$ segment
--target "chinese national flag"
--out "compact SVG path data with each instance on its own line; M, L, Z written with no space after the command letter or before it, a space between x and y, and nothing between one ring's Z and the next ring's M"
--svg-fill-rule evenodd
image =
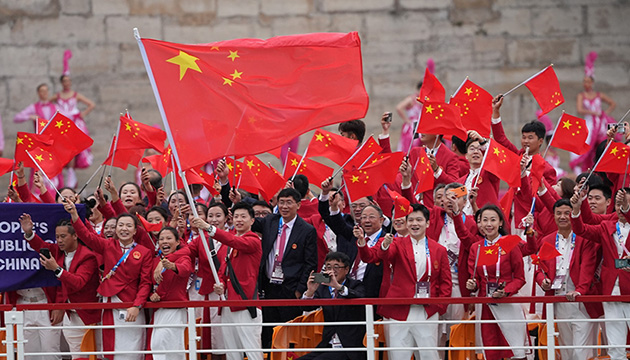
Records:
M242 162L237 161L232 157L227 157L225 158L226 162L226 166L228 167L228 178L231 183L233 180L232 186L236 186L238 183L242 172L243 166Z
M76 126L75 122L57 112L51 120L49 125L42 131L42 135L47 135L53 142L50 152L54 154L55 158L64 165L70 162L76 156L84 150L88 148L94 143L93 139Z
M36 132L37 134L41 134L41 133L49 122L48 120L42 118L38 118L35 124L36 124Z
M612 142L608 147L602 157L600 161L595 168L594 171L615 173L624 174L628 162L628 158L630 151L630 147L621 143L617 142Z
M38 164L47 177L50 179L56 176L61 173L66 163L62 163L58 160L56 154L51 153L51 149L36 148L32 150L28 150L28 152Z
M497 243L498 243L499 247L507 253L511 252L516 246L518 246L521 241L520 237L516 235L505 235L500 238Z
M509 219L514 198L516 188L512 187L510 187L500 200L499 204L502 210L505 219Z
M368 107L368 96L363 83L360 40L357 32L347 33L319 33L276 37L267 40L251 39L238 39L198 45L178 44L149 39L141 39L148 62L149 75L155 80L155 88L174 139L183 169L187 169L221 157L234 155L238 157L260 153L279 147L304 132L327 125L364 117Z
M214 189L213 185L215 180L212 176L202 171L200 166L190 169L184 171L188 185L195 184L201 184L212 193L213 196L218 194ZM181 190L184 186L182 179L179 175L179 171L175 171L176 187ZM176 165L174 168L177 169Z
M412 212L412 208L410 203L408 199L407 199L397 192L386 188L389 195L394 201L394 205L393 214L395 214L395 218L400 218L405 217Z
M452 98L450 103L460 108L462 123L466 130L475 130L482 136L486 138L490 137L491 129L492 107L492 102L493 98L491 94L470 80L466 79L457 92Z
M113 145L109 149L108 157L103 161L102 165L113 166L121 169L126 170L130 164L134 166L138 166L142 158L144 153L144 149L120 149L116 150L114 155ZM114 136L112 144L116 144L115 143L116 139ZM114 156L114 160L112 165L112 156Z
M172 171L173 167L171 163L172 160L170 144L163 152L162 154L158 154L145 157L141 160L145 163L150 163L153 169L157 171L164 177L170 172Z
M591 148L586 142L589 133L584 119L579 118L565 113L563 113L558 123L552 140L549 146L553 146L565 150L572 152L578 155L583 155Z
M284 187L285 181L280 174L273 169L264 164L261 160L254 156L247 156L244 160L245 167L249 168L252 173L256 178L261 187L261 194L266 201L268 201L279 191Z
M163 151L166 138L166 133L162 130L136 121L125 115L121 115L120 118L120 125L119 140L117 146L118 149L146 149L151 148L159 152Z
M15 161L12 159L0 158L0 176L1 176L9 172L14 169Z
M357 141L350 139L344 137L324 130L317 129L314 134L309 145L307 157L325 157L336 163L338 165L343 165L348 158L354 153L357 147Z
M139 215L137 215L137 217L147 232L161 231L162 227L162 221L161 221L157 223L149 223L143 216Z
M36 148L48 149L52 148L53 140L47 135L35 134L23 132L18 132L17 134L14 158L16 163L23 162L24 167L37 168L25 151L28 150L32 150Z
M310 159L304 159L297 174L303 174L309 179L309 183L319 187L323 181L332 176L334 170L332 168ZM297 167L300 162L301 156L292 152L288 153L287 163L285 164L284 177L286 179L290 179L293 175Z
M345 172L343 176L350 198L350 202L358 199L362 197L374 195L383 184L390 183L394 181L403 158L406 155L400 151L395 153L381 154L377 158L363 166L361 169L355 169Z
M241 175L238 182L236 186L237 188L242 189L248 192L256 195L260 194L264 192L264 190L258 179L254 174L252 170L245 165L242 169Z
M467 134L466 130L462 124L460 108L454 105L438 102L433 102L425 101L423 106L417 131L419 133L442 135L454 135L461 139L467 139Z
M525 85L530 91L541 108L542 114L546 114L564 102L564 99L560 89L559 81L552 66L549 66L534 77L525 83Z
M417 100L423 104L427 101L434 102L441 102L445 101L446 94L444 88L437 78L426 68L423 82Z
M531 189L532 193L532 196L534 196L538 190L542 182L542 178L544 174L545 166L545 161L540 154L535 154L532 158L532 164L530 170L530 176L532 183Z
M532 254L531 256L533 264L538 265L546 272L550 271L549 270L546 265L541 261L548 261L553 259L561 255L554 246L547 242L544 242L540 248L538 254Z
M415 194L419 194L433 189L435 180L434 173L425 150L423 147L419 147L417 151L413 151L417 154L416 157L416 161L414 164L415 169L414 172L416 178L418 182L418 186L415 190Z
M492 173L504 181L510 186L515 187L521 187L521 180L520 157L507 149L497 142L492 139L490 139L489 145L485 155L482 167L486 170Z
M353 159L346 164L345 169L359 168L367 161L374 159L377 155L381 153L383 149L380 146L371 135L365 142L360 149L356 149L357 152Z
M498 243L490 246L481 246L479 253L478 260L477 262L478 266L487 266L496 265L498 260L499 248Z

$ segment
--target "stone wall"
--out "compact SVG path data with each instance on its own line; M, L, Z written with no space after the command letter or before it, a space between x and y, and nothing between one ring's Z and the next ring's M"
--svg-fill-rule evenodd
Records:
M629 106L627 100L630 94L630 33L623 20L630 18L630 0L212 0L0 0L0 109L6 141L4 157L12 157L16 131L31 131L31 124L12 124L14 114L36 100L35 87L42 82L49 83L54 91L60 90L58 78L62 70L62 54L65 49L72 48L71 70L75 89L96 102L97 108L86 118L96 143L94 147L97 162L103 159L119 114L128 109L137 120L151 124L161 122L132 31L137 26L142 36L184 43L202 43L241 37L265 38L289 34L332 31L358 31L362 39L365 82L370 96L370 108L367 118L371 133L379 133L378 119L383 111L393 111L397 102L413 92L424 71L428 57L436 61L436 74L449 93L453 93L466 76L493 93L504 92L552 62L555 66L566 101L564 110L575 115L575 99L581 88L584 55L593 50L600 54L596 64L596 88L608 94L618 102L618 109L612 114L619 118ZM520 89L507 98L503 112L507 131L516 140L522 122L533 119L537 105L526 89ZM402 121L395 114L392 140L397 140ZM81 171L80 179L85 181L92 171ZM555 121L562 109L556 109L550 115ZM117 170L119 179L131 177ZM3 189L8 181L6 175L0 181Z

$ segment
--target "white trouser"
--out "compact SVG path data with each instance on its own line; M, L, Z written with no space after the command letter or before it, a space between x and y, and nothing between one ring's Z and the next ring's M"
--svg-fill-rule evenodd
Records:
M198 293L203 279L194 274L192 276L192 282L188 290L189 301L201 301L205 300L205 296ZM195 310L196 319L201 319L203 312L203 308L198 306Z
M262 347L261 339L262 327L262 311L257 308L257 317L252 319L248 310L244 310L232 312L229 307L223 307L221 321L224 323L249 323L253 325L229 326L219 327L212 329L222 329L226 349L253 349ZM263 360L263 355L262 351L253 352L249 351L246 354L248 359L253 360ZM243 360L243 352L227 352L227 360Z
M603 305L605 319L628 319L625 321L606 322L605 328L608 342L609 345L626 345L628 330L628 326L630 326L630 303L610 302L604 302ZM611 360L626 360L626 352L624 348L609 348L608 351Z
M463 320L465 313L464 305L460 304L452 304L448 305L447 309L444 315L440 316L440 319L445 320ZM440 334L446 334L449 339L450 337L450 328L455 324L439 324ZM452 293L451 297L457 298L461 297L461 292L458 284L454 284L452 288Z
M127 309L113 309L113 322L116 327L115 332L115 351L140 351L145 350L145 328L126 328L120 327L127 325L146 325L144 310L140 310L135 322L126 322L125 320L127 312ZM117 354L113 357L117 360L140 360L144 359L145 355L141 354Z
M211 339L212 349L222 349L226 348L223 331L221 331L219 327L213 327L211 333ZM219 307L209 307L210 321L211 324L218 324L222 322L221 316L219 313ZM213 292L207 295L207 300L214 301L220 300L220 296ZM215 352L212 354L220 355L226 353L222 352Z
M61 334L61 327L57 330L38 330L36 329L24 331L24 337L26 341L24 345L24 351L28 353L44 352L60 352ZM34 311L28 310L24 312L24 327L31 327L44 326L48 327L51 326L50 318L50 314L48 310ZM62 356L59 355L55 356L27 356L26 359L31 360L60 360Z
M154 360L185 360L186 357L184 341L184 335L185 327L158 327L154 328L151 337L151 350L154 352L153 357ZM183 308L160 308L155 311L153 325L183 325L187 324L187 310ZM181 350L177 353L155 353L160 350Z
M495 319L497 320L503 336L510 346L515 347L517 346L522 347L527 345L527 326L525 322L516 323L512 322L504 322L507 320L525 320L524 312L520 304L512 303L501 303L503 304L488 305ZM522 358L526 356L526 352L525 349L512 349L514 359L515 358Z
M62 331L68 345L70 352L80 352L83 339L88 329L68 329L67 326L86 326L78 314L74 311L66 312L64 315ZM99 351L102 350L101 337L101 329L95 329L94 333L96 348L95 350ZM73 359L80 358L84 358L87 356L78 354L72 356Z
M396 324L385 325L386 330L388 347L436 347L438 344L438 324L405 324L407 322L388 319L390 321L395 321ZM388 354L390 360L409 360L414 353L416 360L439 360L438 350L419 351L403 350L398 350L394 351L390 350ZM435 321L439 319L438 312L428 318L423 305L411 305L407 321L424 321L428 320Z
M573 321L571 322L558 322L559 340L559 345L597 345L593 341L595 338L594 333L598 323L592 322L585 322ZM556 319L572 319L576 320L591 319L582 303L572 302L570 303L557 303L553 305ZM594 357L596 353L595 349L560 349L562 359L588 359Z

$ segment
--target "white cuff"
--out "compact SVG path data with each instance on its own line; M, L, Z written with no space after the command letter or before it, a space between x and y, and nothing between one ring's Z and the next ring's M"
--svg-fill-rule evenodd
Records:
M57 274L54 275L58 278L60 278L64 271L64 269L60 269L62 270Z
M388 134L379 134L378 137L378 139L387 139L391 136Z
M315 296L307 297L305 294L305 292L302 296L302 299L309 300L313 299L314 297Z
M401 190L403 190L410 189L411 187L411 183L410 183L407 185L401 184Z
M541 196L542 196L546 193L548 189L545 187L542 191L538 191L538 195Z
M29 241L33 239L35 235L35 234L34 230L31 235L32 236L27 237L25 234L24 238L25 236L25 240Z
M439 167L437 172L434 173L434 176L436 179L439 178L439 177L442 173L442 169L443 168Z
M389 247L389 244L386 248L384 243L381 243L381 249L385 251L387 251Z
M328 201L330 197L330 194L320 194L319 199L318 197L319 201Z
M497 118L492 118L491 121L492 124L497 124L501 123L501 117Z
M365 247L367 245L367 241L362 245L360 245L357 241L357 246L360 248Z
M335 211L334 211L329 208L330 212L331 217L332 216L336 215L340 213L340 210L339 209Z
M347 286L343 285L342 286L342 290L339 292L338 293L339 296L347 296L349 292Z
M581 215L581 211L576 215L575 216L572 210L571 215L572 218L577 218Z

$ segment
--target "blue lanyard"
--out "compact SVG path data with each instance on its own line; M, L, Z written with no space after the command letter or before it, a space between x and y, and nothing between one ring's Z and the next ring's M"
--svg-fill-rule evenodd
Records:
M105 280L110 278L114 275L118 268L126 259L129 255L132 250L134 249L137 244L134 242L132 246L125 252L115 265L105 277Z
M277 236L280 236L281 234L283 223L283 218L281 217L279 218L279 222Z
M630 253L625 245L622 241L623 241L619 223L618 221L616 224L616 234L617 232L619 246L621 247L622 253L620 256L621 256L625 253L626 255L630 255Z
M569 249L573 250L575 246L575 242L576 236L573 232L572 234L571 241L571 248ZM561 234L556 234L556 242L555 244L556 250L560 251L559 250L559 235Z
M567 269L570 265L571 261L573 252L575 247L575 243L576 235L572 232L571 243L568 258L568 264ZM559 238L560 234L558 232L556 235L556 242L555 246L557 251L559 252ZM556 259L556 274L561 268L561 262ZM561 255L564 257L564 254Z
M335 296L335 291L331 286L327 286L329 287L329 291L332 299L333 298L334 300ZM345 278L341 285L345 285L346 280Z
M380 237L382 230L382 229L377 233L375 234L377 235L373 237L375 238L370 238L370 242L369 240L368 245L370 247L373 247L376 243Z
M495 272L496 277L496 281L498 282L500 277L500 270L501 252L501 248L499 245L498 250L498 254ZM488 276L487 269L486 265L483 265L483 269L487 282L488 280ZM487 238L484 238L484 246L488 247L488 242ZM496 242L498 242L501 237L500 235Z
M428 239L425 235L425 249L427 261L427 272L428 280L430 283L431 273L431 263L429 247L428 243Z

